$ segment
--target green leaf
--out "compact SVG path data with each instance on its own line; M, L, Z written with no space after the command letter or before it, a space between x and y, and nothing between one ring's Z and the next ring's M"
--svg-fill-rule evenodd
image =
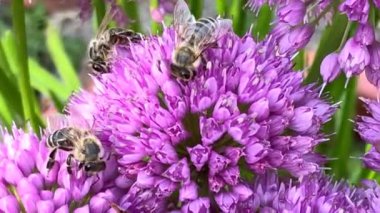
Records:
M245 29L244 29L246 25L245 23L246 21L246 12L244 9L244 0L234 0L232 3L230 10L230 17L232 17L233 23L233 28L235 33L239 35L243 35L245 33Z
M7 126L5 127L10 128L12 123L12 113L9 106L3 96L0 96L0 118L1 120L0 125L3 126Z
M270 29L270 25L272 18L273 14L269 6L270 5L263 5L260 9L258 15L258 16L253 29L253 36L257 36L258 39L261 40L269 33Z
M59 74L63 81L65 86L71 91L75 90L80 87L80 82L77 74L65 50L63 45L62 40L57 30L51 25L49 25L46 32L47 43L48 51L50 55Z
M63 102L70 96L71 92L71 90L67 89L63 83L61 82L44 68L36 61L35 60L30 58L28 61L29 62L30 70L32 70L31 75L31 80L32 86L43 94L49 97L51 91L61 102Z
M216 10L218 14L218 15L225 16L227 13L227 3L226 1L228 0L216 0Z
M58 99L63 103L70 95L73 90L66 86L54 76L47 70L41 66L38 62L33 59L29 58L28 61L29 69L31 70L30 75L30 79L32 87L40 92L45 95L49 95L51 92L55 94ZM10 74L13 76L15 76L15 70L17 70L15 54L14 48L15 49L14 39L10 33L5 33L1 40L3 45L5 49L10 50L5 53L5 59L9 61L10 70L4 74L0 72L0 83L10 89L5 91L17 91L17 87L16 85L12 87L9 84L16 81L7 78L6 73ZM20 103L16 103L14 104L20 106ZM16 77L12 78L16 79ZM4 80L4 82L1 81Z
M354 134L353 129L354 129L354 125L352 121L355 115L357 98L356 93L356 83L357 79L352 78L349 83L346 89L340 88L344 91L344 95L342 98L342 102L341 107L335 116L339 116L336 120L337 124L337 133L333 140L334 144L334 148L332 152L332 156L338 158L332 164L334 174L337 178L341 178L346 177L350 167L348 163L353 143Z

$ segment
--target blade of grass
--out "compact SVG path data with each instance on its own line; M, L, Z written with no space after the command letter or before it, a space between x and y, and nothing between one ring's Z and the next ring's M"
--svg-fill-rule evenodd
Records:
M17 61L19 86L20 88L23 111L25 121L29 120L33 128L37 133L38 129L39 131L37 122L33 116L34 110L31 83L30 85L29 70L27 60L27 44L25 28L24 4L24 0L11 0L13 32L16 42Z
M66 88L64 84L62 83L48 71L41 66L38 62L31 58L27 61L29 62L29 66L33 71L31 74L31 82L33 87L45 95L49 96L50 92L51 92L62 102L63 102L70 96L71 92L70 90Z
M1 126L5 126L9 129L11 127L12 121L12 113L9 106L3 96L0 96L0 112Z
M354 78L350 80L350 81L347 87L344 91L344 95L342 101L341 109L339 109L338 115L340 118L336 120L339 124L337 129L337 133L332 156L339 158L337 160L333 161L332 166L335 177L340 178L347 177L347 174L349 167L347 163L349 159L353 142L353 133L354 125L352 121L355 115L357 98L356 93L356 81L358 81Z
M30 76L30 80L32 87L40 92L45 95L49 95L50 91L56 94L60 101L64 102L69 95L70 95L72 90L66 86L48 71L40 65L34 59L28 58L28 64L31 71ZM7 72L13 75L13 74L17 69L16 62L17 64L15 48L16 50L14 39L11 34L5 33L2 39L2 45L8 50L5 55L5 60L7 60L9 64L10 71ZM9 97L17 100L17 98L22 98L11 94L17 92L17 86L8 85L14 82L12 79L0 72L0 82L4 87L5 91L12 91ZM11 102L13 108L18 108L15 106L20 106L19 102ZM15 79L16 77L12 78Z
M0 67L3 71L6 76L10 79L15 79L15 75L11 72L11 68L5 54L4 49L1 41L0 44ZM11 32L9 31L4 34L11 34Z
M60 76L63 80L64 83L69 90L72 91L76 90L80 86L80 82L77 74L65 50L63 45L62 40L57 30L51 25L49 25L46 32L47 44L48 51Z
M269 33L270 29L270 25L272 18L273 14L269 6L266 4L261 7L258 14L257 19L254 26L253 31L253 36L257 37L260 41L261 40Z
M118 2L122 7L125 13L131 21L129 28L130 28L135 31L138 32L141 30L140 27L140 20L138 6L137 2L134 1L120 0Z

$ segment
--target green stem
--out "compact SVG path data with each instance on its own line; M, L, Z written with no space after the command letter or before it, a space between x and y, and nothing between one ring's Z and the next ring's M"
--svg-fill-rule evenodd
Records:
M357 99L356 94L356 79L352 78L349 83L344 93L345 93L342 100L342 107L340 110L335 116L339 116L339 119L336 120L340 122L337 127L337 133L332 157L333 156L338 158L332 165L334 173L338 179L339 178L346 177L347 172L349 167L347 165L349 158L353 141L353 133L354 125L351 121L355 115L355 108Z
M96 25L99 26L101 24L106 12L106 5L104 1L102 0L92 0L92 3L95 10L96 22L97 22Z
M344 44L345 44L350 31L351 30L352 22L348 22L348 23L345 29L341 42L337 50L338 52L342 49Z
M139 10L138 5L136 2L137 1L125 0L119 0L118 2L122 7L124 11L127 15L130 20L131 18L131 22L129 27L133 30L138 32L141 31L140 24Z
M25 27L24 4L23 0L11 0L12 8L12 15L13 31L15 39L16 45L16 50L18 62L17 64L18 72L18 81L20 89L23 109L24 117L25 121L29 120L34 130L38 133L38 124L33 115L34 112L32 90L30 82L29 71L27 57L27 44Z
M162 30L161 24L156 22L152 20L151 25L151 30L152 34L157 34L161 32ZM158 8L159 4L159 0L150 0L150 9L151 11Z
M196 19L200 19L198 18L202 17L203 7L203 0L190 0L189 2L189 6L192 13Z
M226 4L226 0L216 0L216 8L218 15L225 16L226 14L227 5Z
M246 15L243 9L244 3L244 1L242 0L234 0L232 3L230 13L231 18L232 16L233 22L233 26L235 33L239 34L237 35L242 35L244 32L245 23Z

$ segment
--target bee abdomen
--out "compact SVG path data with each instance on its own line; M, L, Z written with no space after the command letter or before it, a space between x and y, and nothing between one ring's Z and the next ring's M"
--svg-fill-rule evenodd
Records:
M49 135L46 141L48 147L50 148L54 148L58 147L58 143L54 140L54 134L57 132L53 132L55 133Z

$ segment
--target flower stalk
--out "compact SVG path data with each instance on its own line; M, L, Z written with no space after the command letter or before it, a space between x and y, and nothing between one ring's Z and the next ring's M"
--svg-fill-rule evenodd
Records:
M38 124L35 116L33 115L35 111L33 103L33 95L30 80L28 64L26 32L25 28L24 3L22 0L15 0L11 2L12 6L12 15L13 31L17 48L16 49L18 60L17 66L18 70L18 78L21 95L23 109L24 119L26 121L30 121L33 128L37 133L38 129Z

